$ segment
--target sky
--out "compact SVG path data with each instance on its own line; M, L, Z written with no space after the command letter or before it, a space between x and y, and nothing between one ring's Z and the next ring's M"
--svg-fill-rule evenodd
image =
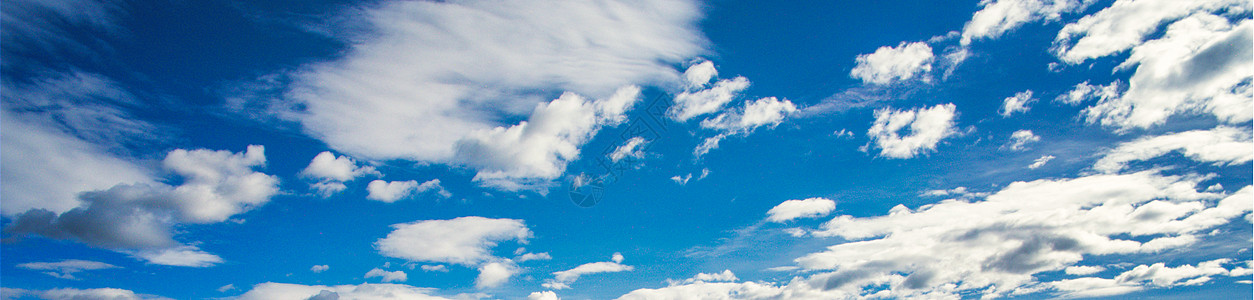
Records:
M1254 298L1254 166L1254 4L1238 0L780 1L595 0L585 1L135 1L11 0L0 5L0 299L833 299Z

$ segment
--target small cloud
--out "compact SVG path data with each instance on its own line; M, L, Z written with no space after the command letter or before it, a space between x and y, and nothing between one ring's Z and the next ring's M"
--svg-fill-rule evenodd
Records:
M1040 141L1040 137L1036 135L1030 130L1020 130L1013 132L1010 138L1010 143L1002 147L1013 151L1017 151L1026 150L1026 144L1032 143Z
M320 273L325 271L329 269L329 266L327 265L314 265L316 266L312 266L310 270L315 273Z
M448 268L444 265L421 265L420 267L423 271L428 272L448 272Z
M402 271L387 271L378 268L374 268L365 274L365 278L381 277L383 282L402 282L407 281L407 274Z
M72 274L84 271L120 268L120 267L101 262L70 259L57 262L35 262L18 264L17 267L30 270L47 271L43 273L58 278L73 280L79 279Z
M237 288L232 284L228 284L218 288L217 291L221 292L225 292L234 290Z
M1050 161L1055 158L1055 156L1049 155L1045 155L1037 159L1031 164L1027 167L1030 169L1035 169L1039 168L1043 166Z
M784 222L790 220L801 218L810 218L821 217L826 215L836 208L833 200L822 198L809 198L802 200L788 200L781 203L769 210L767 220L771 222Z

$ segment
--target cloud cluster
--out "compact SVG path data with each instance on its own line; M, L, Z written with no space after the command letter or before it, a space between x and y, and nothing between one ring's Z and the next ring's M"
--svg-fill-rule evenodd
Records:
M618 88L640 85L666 85L683 81L673 66L705 51L705 40L695 27L700 13L697 4L686 1L632 1L602 0L585 2L473 1L449 2L403 1L386 2L351 11L352 20L360 20L365 31L344 38L350 47L340 59L304 67L292 75L295 79L284 97L302 109L277 111L285 118L299 122L307 133L341 152L374 160L398 159L467 165L481 171L475 179L486 185L505 189L524 188L535 180L554 179L600 123L594 120L617 115L627 106L583 100L612 98ZM552 91L568 91L559 99L545 104ZM527 116L529 121L512 125L504 121Z
M440 184L440 179L433 179L419 184L416 180L402 181L393 181L375 180L370 182L367 186L367 194L366 199L390 203L403 199L409 198L417 194L434 191L442 197L446 198L451 197L452 194L444 189Z
M357 166L357 162L346 156L336 156L329 151L324 151L315 156L307 167L298 174L303 177L316 180L311 185L315 192L326 198L347 188L344 182L351 181L359 177L369 175L382 176L373 166Z
M425 300L446 300L450 298L432 295L436 290L428 288L422 288L400 284L375 284L365 283L357 285L339 285L335 286L307 285L267 282L256 285L252 289L236 298L242 300L312 300L359 299L402 299Z
M446 263L479 267L480 274L476 281L477 287L484 288L499 286L519 270L514 261L493 255L492 250L499 242L508 241L526 242L533 235L521 220L509 219L494 219L479 217L461 217L448 220L429 220L393 225L394 230L375 244L380 253L385 256L399 258L414 262L425 262Z
M378 268L374 268L367 272L363 277L366 278L380 277L383 282L403 282L408 280L407 274L402 271L388 271Z
M898 81L908 80L932 70L932 63L934 59L932 48L926 42L915 42L911 43L903 42L896 47L883 46L872 53L859 55L856 59L856 65L851 71L851 76L864 82L883 85ZM928 77L920 77L925 81Z
M706 86L717 74L712 62L704 61L689 67L685 73L688 80L687 90L674 97L675 104L666 112L673 120L684 122L698 116L718 113L700 121L700 127L716 132L713 136L706 137L694 150L694 156L700 157L719 146L720 141L730 136L751 134L755 129L765 126L771 128L781 123L784 119L798 110L795 104L786 99L781 100L774 97L766 97L755 100L747 100L739 107L724 107L733 100L739 97L741 92L749 87L749 81L743 77L719 80L711 87Z
M879 156L891 158L911 158L916 155L935 150L938 143L945 138L957 134L953 120L956 114L956 107L952 104L941 104L933 107L908 110L896 110L889 108L875 110L876 119L867 134L877 148L881 149ZM908 130L907 134L901 134L902 130Z
M1129 162L1146 160L1177 151L1192 160L1202 162L1210 162L1216 165L1232 165L1249 162L1254 159L1254 152L1250 152L1254 146L1250 130L1223 126L1207 130L1196 130L1157 136L1143 137L1130 142L1123 143L1107 152L1094 164L1093 169L1100 172L1113 173L1126 169Z
M220 258L175 241L173 226L177 224L204 224L221 222L265 203L278 192L278 178L253 170L265 165L264 147L253 145L240 154L224 151L178 149L170 152L162 162L162 167L182 179L176 186L155 183L131 185L121 184L108 189L83 193L80 197L83 205L59 214L48 210L34 209L19 215L5 230L10 233L25 234L36 234L52 238L72 238L93 246L126 251L151 263L186 266L205 266L220 262Z

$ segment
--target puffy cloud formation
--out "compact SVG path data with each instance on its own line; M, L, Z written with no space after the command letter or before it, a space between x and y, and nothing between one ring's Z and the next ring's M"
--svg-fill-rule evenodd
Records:
M915 42L911 43L903 42L896 47L882 46L872 53L859 55L856 59L856 65L851 71L851 76L861 80L866 83L881 84L887 84L897 81L908 80L920 75L923 80L927 80L926 73L931 71L934 58L932 48L923 42Z
M1003 101L1003 105L999 112L1003 117L1008 117L1019 112L1027 112L1030 108L1028 105L1036 101L1031 90L1028 90L1014 94L1014 96L1005 98Z
M324 151L315 156L308 166L300 172L300 176L316 180L311 186L317 193L325 198L344 190L346 187L343 183L367 175L381 175L374 167L368 166L358 166L354 160L346 156L336 156L329 151Z
M528 295L527 300L560 300L556 293L552 291L543 291L541 292L534 292Z
M1207 130L1196 130L1150 137L1143 137L1130 142L1123 143L1108 152L1094 164L1093 169L1101 172L1112 173L1124 170L1129 162L1146 160L1177 151L1192 160L1202 162L1210 162L1216 165L1231 165L1248 162L1254 159L1254 154L1251 150L1254 146L1250 130L1223 126Z
M554 278L542 284L543 287L557 290L570 288L570 285L584 275L600 273L607 273L629 271L635 270L633 266L625 265L621 264L623 257L620 253L616 253L612 256L612 260L607 262L599 262L587 263L568 270L554 272Z
M170 152L162 163L163 168L183 179L178 186L159 184L118 185L109 189L84 193L79 197L83 205L60 214L40 209L31 210L16 217L6 230L12 233L30 233L58 239L73 238L93 246L127 251L152 263L185 266L207 266L222 260L193 246L182 246L174 240L173 226L180 223L193 224L217 223L266 203L274 195L278 193L278 178L252 170L265 165L264 147L253 145L240 154L224 151L178 149Z
M482 171L477 178L486 185L513 189L531 179L552 179L594 131L597 118L618 114L611 109L592 113L597 102L583 100L584 96L596 99L610 98L621 86L674 84L684 81L673 66L704 52L705 39L695 27L701 12L697 4L686 1L632 1L600 0L587 2L473 1L451 2L404 1L387 2L350 12L361 23L351 27L366 29L343 38L350 48L337 60L311 65L291 75L295 79L285 95L294 109L280 108L277 114L300 123L305 131L338 151L373 160L397 159L466 165ZM545 91L571 92L545 105ZM529 122L511 125L501 121L529 115ZM622 28L631 28L631 34L623 34Z
M641 137L632 137L625 142L610 153L609 157L612 162L616 163L625 158L642 158L644 155L641 148L649 142Z
M1093 85L1087 81L1074 85L1071 90L1064 94L1059 95L1055 100L1067 104L1076 105L1089 100L1096 99L1100 102L1108 101L1120 95L1119 83L1115 82L1107 85Z
M591 101L572 93L566 93L551 102L537 105L528 120L512 126L472 131L465 139L457 142L456 160L479 169L473 180L483 184L506 190L545 187L549 180L559 177L564 172L566 164L579 156L579 147L593 137L602 126L620 124L625 118L625 113L640 97L640 87L631 86L620 89L607 99Z
M367 185L367 199L390 203L403 199L409 198L417 194L429 191L433 191L446 198L452 196L440 184L440 179L433 179L420 184L416 180L402 181L394 181L374 180Z
M520 219L492 219L472 216L445 220L427 220L393 225L394 230L385 237L376 241L376 247L382 255L417 262L434 262L467 265L477 265L485 262L502 260L489 252L499 242L512 240L524 243L533 235Z
M250 290L236 298L242 300L303 300L366 299L402 299L425 300L447 300L448 298L432 295L436 290L429 288L422 288L400 284L375 284L365 283L357 285L340 285L336 286L306 285L266 282L255 286Z
M674 96L674 104L668 111L668 116L677 121L684 122L696 117L716 112L739 95L744 90L751 86L747 78L739 76L732 79L725 79L719 80L706 89L705 85L718 73L711 62L706 61L699 64L691 66L685 74L688 80L688 89Z
M797 111L796 106L788 99L780 100L774 97L766 97L752 101L745 101L744 106L720 114L712 118L703 120L700 124L704 128L718 130L718 134L706 138L694 151L694 155L699 157L718 147L719 142L726 137L733 135L747 135L753 132L756 128L764 126L773 128L782 122L784 118Z
M767 212L768 216L767 220L771 222L784 222L790 220L801 218L809 218L822 217L834 210L836 206L835 202L829 199L821 198L809 198L802 200L787 200L772 208Z
M316 273L320 273L329 270L329 266L327 265L315 265L310 268L310 271Z
M1010 143L1005 147L1011 150L1017 151L1026 149L1026 145L1030 143L1034 143L1040 141L1040 137L1035 135L1031 130L1025 130L1018 130L1012 133L1010 137Z
M71 259L57 262L35 262L18 264L17 268L40 271L44 271L43 273L54 277L73 280L78 279L72 274L84 271L120 268L113 265L101 262Z
M407 274L402 271L388 271L378 268L374 268L367 272L364 276L366 278L380 277L382 281L387 282L402 282L407 281Z
M975 40L988 38L994 39L1024 24L1044 20L1058 20L1063 13L1071 12L1082 9L1094 1L1056 0L995 0L995 1L980 1L981 9L975 13L970 21L965 24L961 34L961 44L966 45Z
M1242 20L1234 24L1226 18L1213 14L1226 9L1247 9L1244 1L1118 1L1109 7L1065 26L1055 40L1055 54L1064 62L1075 64L1091 59L1117 54L1130 49L1132 53L1117 69L1135 69L1125 92L1117 97L1105 98L1084 111L1086 120L1116 128L1120 132L1133 128L1145 128L1164 123L1168 117L1179 114L1208 114L1223 122L1232 123L1249 122L1254 116L1254 99L1250 82L1254 75L1254 21ZM1165 23L1165 31L1158 30Z
M481 288L490 288L499 286L508 281L509 278L519 271L518 268L511 263L501 262L493 262L491 263L485 264L479 268L479 274L475 281L476 287Z
M875 110L876 119L867 134L872 139L875 146L881 149L880 156L891 158L911 158L919 154L934 150L940 141L957 133L954 127L954 118L957 110L953 104L942 104L929 108L906 110L896 110L889 108ZM908 128L909 135L903 136L898 132Z

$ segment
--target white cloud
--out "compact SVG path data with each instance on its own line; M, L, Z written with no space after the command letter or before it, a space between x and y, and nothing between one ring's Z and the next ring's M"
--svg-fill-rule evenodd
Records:
M520 263L523 262L533 260L549 260L553 258L548 252L543 252L541 253L527 253L520 255L513 260Z
M409 198L415 195L429 191L437 191L437 193L446 198L451 196L440 184L440 179L433 179L420 184L416 180L402 181L394 181L374 180L367 185L367 199L390 203L400 200Z
M1119 1L1110 7L1064 27L1056 39L1056 55L1064 61L1074 64L1092 58L1107 56L1131 49L1131 54L1116 70L1135 69L1124 95L1103 99L1083 112L1088 121L1114 127L1121 132L1133 128L1145 128L1164 123L1168 117L1179 114L1210 114L1222 122L1233 123L1249 122L1254 116L1254 95L1251 91L1250 77L1254 76L1254 21L1244 20L1232 25L1226 18L1208 13L1231 7L1241 7L1247 3L1240 1L1145 1L1139 2ZM1144 39L1157 36L1160 24L1168 24L1161 36L1148 42Z
M404 259L415 262L437 262L467 265L476 265L484 262L501 260L490 252L498 242L514 240L524 244L532 234L521 220L509 219L492 219L472 216L446 220L429 220L391 225L395 229L384 238L378 240L375 244L380 253L385 256Z
M570 285L584 275L600 273L606 273L630 271L634 270L635 267L621 264L623 258L620 253L615 253L612 258L612 261L587 263L568 270L562 271L554 272L554 278L542 284L545 288L558 290L563 289L570 288Z
M106 190L87 192L79 196L84 205L60 214L45 210L31 210L17 217L6 231L37 234L52 238L73 238L94 246L132 252L135 257L146 259L151 263L184 266L205 266L220 262L220 258L190 246L181 245L173 239L174 231L172 227L180 223L193 224L217 223L266 203L279 190L277 177L252 170L265 165L264 147L253 145L241 154L222 151L178 149L170 152L162 162L162 167L181 178L182 182L176 186L158 184L118 185Z
M711 81L712 79L717 77L718 72L711 61L706 60L689 67L683 74L690 90L701 88Z
M1105 85L1092 85L1087 81L1075 85L1068 93L1059 95L1056 100L1067 104L1074 105L1079 104L1085 101L1096 99L1100 102L1108 101L1119 96L1119 83L1115 82Z
M935 150L938 143L945 138L956 134L953 120L957 110L953 104L942 104L929 108L906 110L894 110L889 108L879 109L875 111L876 120L869 130L867 135L871 138L876 146L881 149L880 156L892 158L911 158L919 154ZM908 127L910 133L902 137L899 132Z
M299 173L300 175L309 178L332 181L346 182L365 175L380 175L372 166L358 166L354 160L346 156L336 156L329 151L324 151L315 156L307 167Z
M1103 267L1099 266L1071 266L1064 269L1064 272L1069 275L1089 275L1101 272L1107 270Z
M320 273L329 270L329 266L327 265L315 265L310 268L310 271L316 273Z
M194 267L208 267L224 262L219 256L203 251L194 246L178 246L180 247L134 251L132 255L153 264L173 266Z
M668 279L668 286L673 286L686 284L690 284L698 282L734 282L740 280L729 270L725 270L720 273L699 273L691 278L685 279L681 281L679 280L672 280Z
M560 300L556 293L552 291L543 291L541 292L534 292L528 295L527 300Z
M444 265L423 265L420 267L423 271L428 272L448 272L448 268Z
M1083 8L1094 1L1056 0L996 0L994 1L981 1L981 9L975 13L970 21L965 24L962 33L961 45L966 45L975 40L987 38L996 38L1024 24L1041 20L1058 20L1062 14Z
M425 300L450 299L432 295L436 290L429 288L422 288L401 284L375 284L365 283L358 285L345 285L331 286L291 284L267 282L255 286L250 290L237 298L241 300L308 300L313 299L317 300L338 299L402 299Z
M372 160L402 159L438 163L464 164L481 171L480 182L494 186L525 179L552 179L575 150L593 130L585 114L567 115L573 111L554 111L538 117L533 110L550 91L568 91L571 95L547 105L551 109L583 107L586 101L571 99L576 94L598 99L611 96L619 87L638 85L670 85L684 82L673 66L705 52L705 39L696 27L701 12L697 4L685 1L628 1L604 0L587 2L473 1L454 2L396 1L348 11L364 30L343 39L349 45L341 59L301 67L285 96L304 110L276 112L288 119L298 121L309 134L343 153ZM503 124L501 120L514 119L531 113L529 124L548 123L544 125Z
M813 218L825 216L835 209L836 205L833 200L822 198L809 198L802 200L788 200L781 203L771 209L766 213L770 216L766 220L773 222L784 222L790 220L801 218Z
M1039 168L1043 166L1056 157L1052 155L1044 155L1040 157L1033 161L1034 162L1027 167L1030 169L1035 169Z
M366 278L380 277L383 282L402 282L407 281L407 274L402 271L388 271L378 268L374 268L367 272L364 276Z
M540 189L547 186L549 180L559 177L564 172L566 164L580 156L579 147L596 134L602 126L620 124L625 118L624 112L640 99L640 87L630 86L621 89L609 98L596 101L589 101L572 93L566 93L552 102L538 104L528 120L512 126L473 131L457 143L456 161L478 168L474 180L482 184L505 190Z
M218 288L217 291L221 292L225 292L233 290L237 289L236 288L233 284L228 284Z
M614 150L610 155L612 162L616 163L625 158L631 157L632 158L641 158L645 155L640 148L644 145L648 143L648 141L641 137L632 137Z
M780 100L774 97L766 97L752 101L746 101L744 107L738 110L723 113L713 118L704 120L700 123L703 128L720 130L729 133L745 133L762 126L776 126L787 116L797 111L796 106L788 99Z
M333 195L347 189L347 187L344 183L340 182L330 181L325 182L316 182L310 184L310 188L314 190L315 193L324 198L328 198Z
M5 288L0 288L0 296L4 299L18 299L25 296L31 296L49 300L157 300L159 299L164 300L168 298L151 295L139 294L129 290L114 288L79 289L71 288L59 288L47 290L32 290Z
M1010 139L1010 144L1005 147L1015 151L1025 150L1027 144L1036 142L1040 141L1040 137L1035 135L1032 131L1028 130L1017 130L1011 134Z
M1123 143L1106 153L1092 166L1097 171L1109 173L1117 172L1126 169L1129 162L1146 160L1178 151L1186 157L1199 162L1210 162L1216 165L1233 165L1254 160L1254 154L1251 150L1254 146L1250 130L1223 126L1207 130L1196 130L1150 137L1143 137L1130 142Z
M923 80L927 80L926 73L931 71L934 58L932 48L923 42L915 42L911 43L903 42L896 47L882 46L873 53L859 55L856 59L856 65L851 71L851 76L861 80L866 83L883 84L915 78L918 74Z
M1003 102L1003 105L999 112L1003 117L1008 117L1018 112L1026 112L1031 108L1027 106L1036 101L1031 90L1028 90L1014 94L1014 96L1005 98Z
M676 285L655 289L637 289L616 299L622 300L649 299L723 299L727 300L736 299L762 299L781 298L782 289L771 284L752 282L710 282L698 281L690 284ZM822 298L837 299L846 297L835 297L828 295L818 297L814 295L798 294L790 294L792 298L802 299L811 298Z
M895 209L888 215L862 218L839 216L824 224L822 231L811 232L815 237L836 236L853 241L830 246L826 250L795 259L799 266L812 271L827 271L806 279L811 286L821 286L857 294L866 286L885 284L893 291L953 292L978 290L988 295L1005 295L1034 284L1036 273L1062 270L1084 260L1088 256L1156 252L1188 245L1192 237L1250 213L1254 188L1247 187L1231 195L1196 191L1201 178L1196 176L1163 176L1150 171L1130 174L1100 175L1069 179L1016 182L980 201L948 200L915 209ZM1122 236L1145 238L1147 242L1138 242Z
M85 271L121 268L113 265L101 262L71 259L57 262L35 262L18 264L17 268L40 271L46 271L43 273L58 278L75 280L74 273Z
M959 186L951 189L946 190L942 189L938 190L928 190L921 194L923 196L942 197L967 198L984 197L990 194L986 192L975 192L971 191L966 187ZM895 207L891 210L899 210L906 209L904 206L900 205Z
M695 117L711 113L716 112L739 95L741 91L745 90L750 86L750 82L744 77L738 77L731 79L725 79L717 81L713 86L709 88L693 91L684 91L674 97L674 106L668 111L668 115L673 119L677 121L683 122Z
M504 283L518 271L517 267L509 263L495 262L485 264L478 269L480 273L475 280L476 287L481 289L486 288L492 288L497 287Z

